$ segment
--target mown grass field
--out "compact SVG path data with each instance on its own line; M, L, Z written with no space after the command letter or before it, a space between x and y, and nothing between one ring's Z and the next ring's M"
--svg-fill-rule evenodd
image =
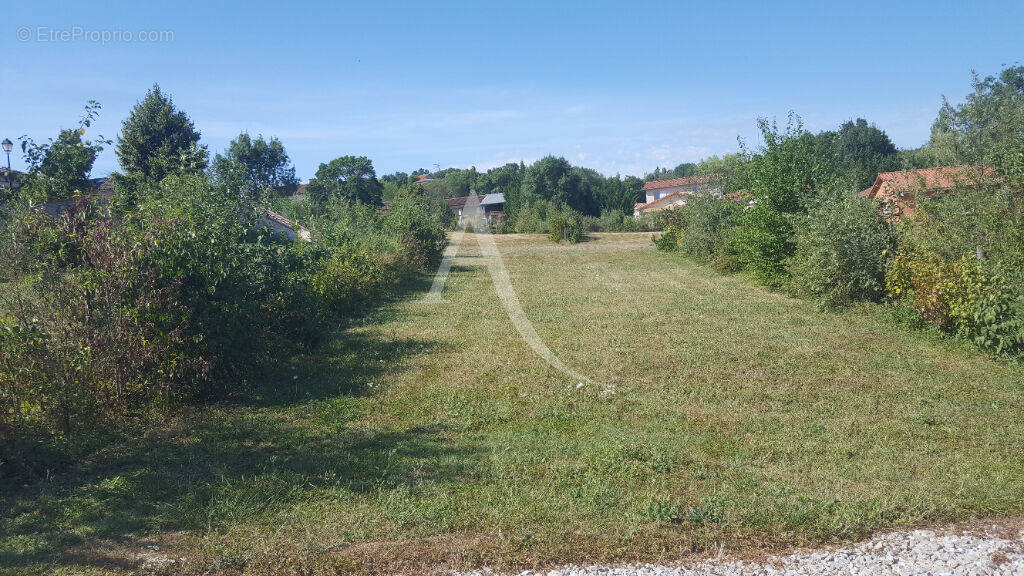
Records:
M87 457L81 465L31 486L5 488L0 507L0 565L17 573L119 573L144 565L160 572L410 572L485 565L506 568L605 560L668 560L703 550L769 548L849 539L893 526L1024 514L1024 370L948 340L896 326L881 307L859 307L834 314L655 250L646 234L607 234L575 246L554 246L541 236L496 237L524 310L547 345L568 365L602 384L615 385L612 396L570 381L535 355L512 328L470 234L438 305L403 300L346 332L317 356L294 359L258 394L229 403L188 410L143 434L133 434Z

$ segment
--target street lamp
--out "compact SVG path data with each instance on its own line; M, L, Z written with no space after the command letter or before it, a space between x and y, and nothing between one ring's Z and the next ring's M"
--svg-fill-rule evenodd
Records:
M12 194L13 192L13 183L11 170L10 157L10 153L13 147L13 143L9 139L5 138L0 144L6 154L7 158L7 175L8 187Z

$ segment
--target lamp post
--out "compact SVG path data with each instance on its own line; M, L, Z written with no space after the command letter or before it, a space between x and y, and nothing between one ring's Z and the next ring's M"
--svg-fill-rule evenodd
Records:
M13 147L13 143L9 139L5 138L0 144L6 154L7 158L7 177L8 187L12 195L13 193L13 182L11 170L10 157L10 153Z

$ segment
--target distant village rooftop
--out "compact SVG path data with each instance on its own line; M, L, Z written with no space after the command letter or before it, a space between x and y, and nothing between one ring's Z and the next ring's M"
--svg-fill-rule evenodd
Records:
M871 186L857 194L861 197L881 202L885 206L884 211L887 216L893 218L914 213L915 195L929 196L961 187L971 187L996 176L992 168L985 166L972 166L960 165L921 169L879 173Z
M667 188L688 187L698 187L707 184L719 182L725 177L721 174L707 174L707 175L661 180L646 182L643 187L643 190L658 190Z

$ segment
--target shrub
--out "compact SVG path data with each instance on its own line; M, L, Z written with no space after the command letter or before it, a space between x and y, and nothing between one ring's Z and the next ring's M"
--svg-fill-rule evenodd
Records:
M981 347L1003 355L1019 354L1024 346L1024 317L1021 313L1021 297L998 271L987 270L977 258L964 257L953 261L917 249L903 251L892 261L886 276L887 293L894 302L911 306L924 321L936 325L944 331L968 339Z
M715 197L709 194L701 194L689 198L685 207L678 209L682 226L686 232L681 238L681 247L689 255L701 261L711 261L728 249L730 232L739 224L743 211L742 205Z
M659 236L651 237L657 249L663 251L673 251L677 250L682 240L684 234L682 228L677 225L669 224Z
M5 397L20 399L11 416L17 420L33 419L68 434L77 423L101 421L151 403L211 392L230 376L234 382L252 373L277 345L308 327L303 306L293 305L284 261L262 235L254 235L251 221L228 197L208 187L201 176L164 183L165 196L118 221L100 217L85 201L56 223L37 213L15 223L11 231L16 244L49 246L30 259L31 273L22 275L0 305L8 314L1 320L4 355L0 356L0 385Z
M12 427L57 430L65 437L76 427L112 421L123 415L200 396L212 398L252 380L270 361L318 342L330 329L396 289L416 271L435 261L446 240L443 223L422 198L398 198L386 214L357 203L336 203L317 222L314 243L289 242L256 225L261 213L201 175L171 176L159 184L146 183L138 202L113 218L86 200L80 200L67 215L56 220L23 204L5 209L0 267L6 287L0 294L0 420Z
M584 233L582 216L570 208L565 209L551 216L549 223L549 237L552 241L557 242L565 241L571 243L578 243L583 239Z
M778 287L784 285L787 279L787 266L789 257L793 254L795 246L793 240L793 228L791 216L775 209L764 203L759 202L744 212L742 220L742 227L735 237L735 244L739 258L745 267L752 271L757 279L769 286Z
M841 195L835 198L824 201L810 210L808 215L799 219L795 235L795 253L789 264L792 286L796 293L816 298L826 305L835 305L857 300L880 300L885 294L885 269L887 254L891 251L893 243L890 227L880 216L873 203L848 195Z
M439 206L437 210L432 210L425 196L413 194L401 194L395 198L390 207L382 216L381 229L384 235L393 237L400 241L406 261L419 271L431 265L436 264L447 240L445 225L446 216L451 213L445 208Z
M606 210L602 212L600 218L596 219L596 225L593 231L612 232L638 232L646 229L645 223L632 215L616 209L614 210Z
M515 214L515 223L514 230L518 233L547 233L549 230L548 221L549 213L555 212L547 201L537 200L528 203L519 209Z

